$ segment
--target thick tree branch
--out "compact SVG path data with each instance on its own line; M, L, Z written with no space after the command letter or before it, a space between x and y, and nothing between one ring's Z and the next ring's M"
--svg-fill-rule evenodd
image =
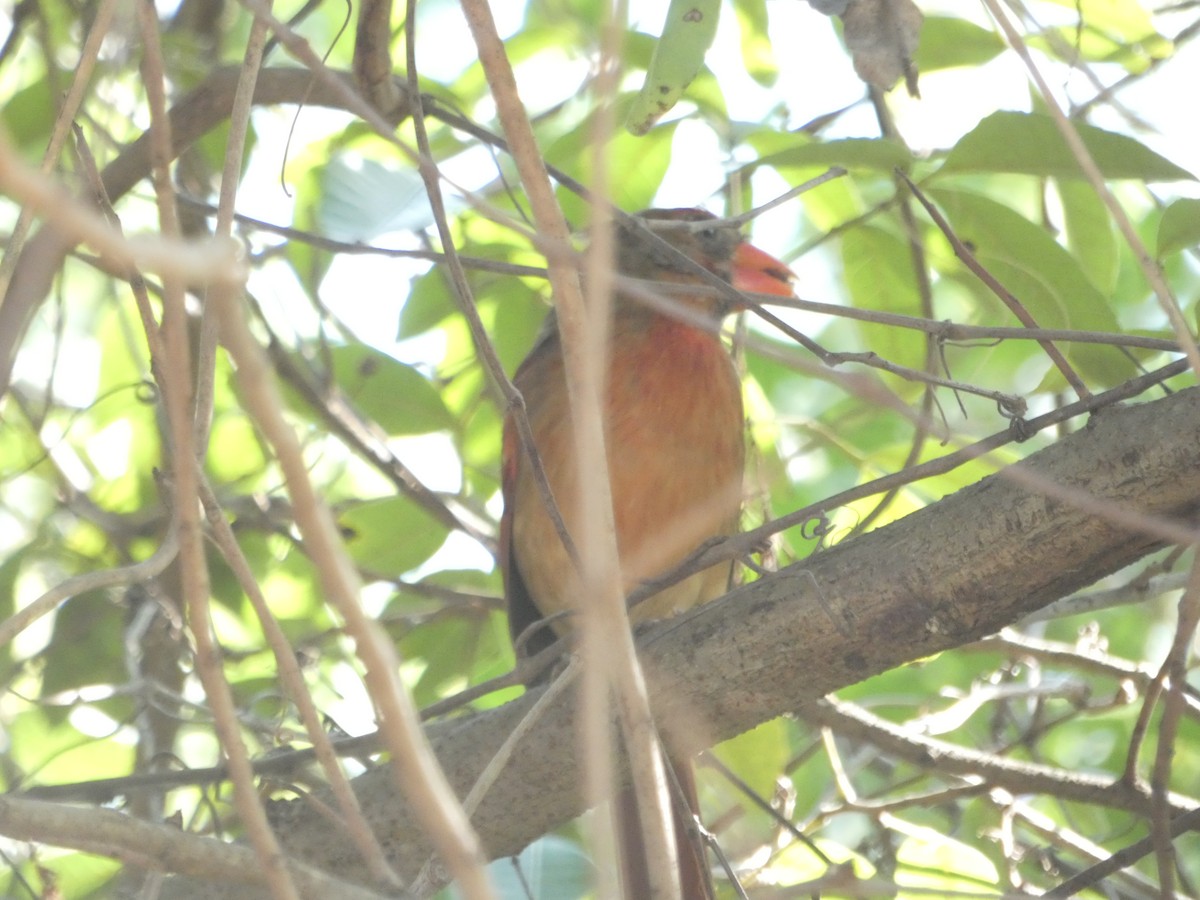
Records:
M694 751L796 709L829 692L918 658L977 640L1159 548L1156 539L1027 489L1006 470L904 519L833 548L642 633L639 645L653 682L656 711L674 745ZM1163 400L1097 413L1087 427L1019 464L1046 480L1113 502L1139 515L1193 521L1200 508L1200 388L1192 388ZM574 702L569 692L540 717L479 809L473 820L492 857L507 855L582 811L579 764L574 757ZM429 727L430 738L455 789L465 795L498 748L546 690L542 687L505 706ZM429 858L430 848L383 766L355 779L366 815L397 868L410 875ZM271 817L290 855L345 879L364 877L354 846L303 801L276 803ZM1146 815L1151 808L1149 791L1125 783L1053 779L1053 770L1040 770L1033 788ZM166 897L213 896L220 882L179 878L167 884ZM971 775L971 754L954 755L955 773Z
M737 734L827 693L910 661L986 636L1049 602L1133 562L1160 546L1154 539L1023 488L1001 472L900 521L840 545L734 592L721 600L649 629L638 643L655 686L656 710L675 744L694 750ZM1045 478L1120 504L1141 514L1190 519L1200 507L1200 389L1190 389L1166 399L1096 415L1088 427L1021 463ZM573 757L573 702L569 696L549 710L480 808L474 820L492 855L511 854L542 833L581 812L580 771ZM442 765L463 794L500 744L541 693L536 690L503 707L429 728ZM430 851L400 800L391 793L386 771L374 770L356 780L367 813L401 869L412 872ZM273 813L292 854L348 874L358 865L353 848L343 845L298 801L279 805ZM1105 799L1114 806L1146 812L1149 795L1115 787Z

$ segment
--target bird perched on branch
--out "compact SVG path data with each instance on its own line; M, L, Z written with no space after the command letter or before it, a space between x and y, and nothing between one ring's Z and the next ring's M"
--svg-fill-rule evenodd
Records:
M651 306L618 288L615 293L603 406L605 434L622 584L626 595L640 584L670 571L707 539L734 532L740 514L744 457L744 422L740 382L717 328L734 304L714 291L687 260L742 291L791 296L791 273L783 263L743 241L737 229L698 209L651 209L638 216L668 247L637 229L618 226L616 261L620 274L670 284L669 303ZM543 501L510 415L504 429L501 560L513 642L533 623L571 608L575 565ZM523 395L537 453L569 535L579 534L578 496L586 473L577 472L562 350L556 328L547 327L513 379ZM633 621L662 619L720 596L729 588L732 563L722 563L692 575L645 600L630 611ZM650 896L634 797L617 799L623 890L629 899ZM675 817L684 898L698 900L712 896L708 868ZM689 762L671 761L693 814L696 810L695 786ZM553 635L546 632L530 641L529 650L548 643ZM570 620L558 617L554 629L566 633Z

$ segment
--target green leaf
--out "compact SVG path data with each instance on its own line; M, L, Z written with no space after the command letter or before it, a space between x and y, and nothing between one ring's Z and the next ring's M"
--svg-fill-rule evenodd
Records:
M671 149L676 124L668 123L639 138L625 131L616 131L607 145L609 197L616 206L627 211L635 211L650 205L671 161ZM595 183L594 172L595 125L593 116L589 116L575 128L547 147L547 159L583 183L590 185ZM567 220L579 226L590 219L590 206L573 192L560 187L557 193ZM619 98L618 105L622 107L634 99L630 94Z
M1098 291L1074 257L1047 232L1008 207L989 198L965 191L938 190L931 192L960 240L973 248L976 259L1024 305L1040 326L1115 332L1121 331L1106 297ZM1115 348L1064 344L1060 349L1087 374L1102 384L1114 384L1136 373L1130 359ZM997 323L1013 324L1012 314L1005 310L996 312Z
M1172 253L1200 244L1200 199L1184 198L1175 201L1166 208L1159 223L1156 245L1156 256L1160 259Z
M896 879L899 885L925 889L931 892L971 892L998 884L998 874L993 864L975 848L930 829L910 824L905 830L906 835L896 851L896 859L902 865Z
M717 758L761 796L770 797L775 790L775 781L777 773L784 770L792 752L790 737L791 726L785 718L777 718L764 723L734 738L723 742L713 751Z
M437 326L456 311L446 273L435 267L425 274L413 279L411 289L400 311L397 337L402 340L422 334Z
M120 683L127 673L123 650L123 612L104 591L95 591L73 597L59 608L55 616L53 637L44 652L45 671L42 689L48 695L98 683ZM51 722L67 717L68 709L52 706L46 713ZM128 698L107 701L116 704L126 713L131 706ZM103 562L96 559L95 564L98 569Z
M1116 232L1106 206L1089 183L1071 179L1058 181L1056 185L1063 205L1067 246L1091 281L1103 294L1110 295L1115 288L1120 262Z
M26 545L17 549L7 551L6 557L0 564L0 620L8 618L15 612L15 593L17 579L25 565L26 557L33 550L33 545ZM6 646L0 653L7 654L10 648Z
M770 87L776 82L778 75L778 67L768 33L768 15L765 0L734 0L734 6L740 28L740 46L743 64L747 72L755 81L764 86Z
M54 889L47 892L46 896L87 898L119 895L120 890L117 886L117 881L123 870L123 864L117 860L97 856L86 853L68 853L61 855L56 853L50 859L38 860L38 866L45 868L41 874L43 882L47 881L44 873L53 871ZM25 892L16 890L10 893L6 892L5 896L16 897Z
M337 519L354 562L378 577L394 578L412 570L426 561L440 548L447 534L446 527L408 497L396 496L364 502L342 513Z
M420 589L429 586L448 589L467 594L489 595L498 598L502 589L499 570L487 572L477 569L443 569L432 573L413 585L407 583L398 585L397 593L389 603L385 615L398 618L416 615L425 615L445 608L445 601L437 597L430 596ZM405 652L403 657L411 659L411 654Z
M521 283L510 279L511 284L497 286L495 294L500 295L490 301L484 309L489 315L489 328L497 354L508 371L514 371L533 345L545 319L547 308L540 294Z
M25 566L26 557L31 555L34 545L30 544L8 552L7 556L0 564L0 621L5 620L15 612L15 602L17 581ZM10 642L0 649L0 664L7 666L11 661L12 651Z
M723 126L728 120L727 108L717 80L707 67L703 67L687 90L687 100L695 105L699 111L715 117ZM623 52L624 61L630 72L639 69L648 70L659 41L652 36L638 31L631 31L626 34ZM620 121L627 119L638 98L638 94L628 93L619 97L616 118Z
M223 411L214 416L211 434L211 447L219 448L219 452L209 454L206 459L213 475L222 483L231 483L261 474L267 465L267 458L264 454L259 434L248 415L240 409Z
M212 173L222 172L228 150L229 140L229 121L224 121L198 139L192 146L208 166ZM240 174L244 174L249 163L252 152L257 143L257 134L252 126L247 132Z
M1145 71L1153 61L1168 58L1174 51L1174 43L1157 33L1150 11L1138 0L1050 0L1071 10L1070 22L1030 37L1030 45L1077 67L1080 61L1116 63L1133 73Z
M1174 52L1173 44L1165 38L1155 35L1138 42L1130 42L1101 31L1086 24L1081 30L1076 27L1049 29L1044 36L1032 36L1028 44L1033 48L1076 66L1082 62L1101 62L1119 65L1130 73L1143 73L1153 61L1168 57Z
M512 662L506 630L493 628L490 614L473 614L470 610L428 617L407 631L397 642L401 657L420 671L412 690L415 701L423 707L460 691L468 684L502 674ZM475 678L476 669L486 669L487 673ZM444 652L447 647L456 648L454 653Z
M6 750L5 776L33 776L20 786L27 787L32 782L47 784L77 782L85 772L87 778L116 777L129 774L134 764L134 747L124 741L105 739L81 739L81 734L68 722L69 708L26 710L6 724L6 737L10 743ZM81 668L87 665L86 654L96 644L89 642L75 647ZM133 704L126 698L119 719L127 722L132 719ZM81 684L108 683L102 674L94 681L85 681ZM113 700L107 700L93 705L111 704ZM116 638L120 646L120 631Z
M941 172L963 172L972 171L1003 172L1065 178L1082 178L1082 172L1050 116L1009 111L999 111L987 117L959 141L946 157ZM1074 124L1086 148L1106 178L1152 181L1194 180L1193 175L1131 138L1081 123Z
M1149 11L1137 0L1048 0L1058 5L1070 8L1074 12L1078 13L1086 26L1105 32L1119 38L1124 42L1136 42L1157 35Z
M771 166L776 168L836 166L872 169L889 172L898 167L909 168L914 160L903 144L885 139L871 139L853 138L831 141L814 141L804 135L792 134L780 139L794 145L762 157L757 162L757 166Z
M284 177L295 196L292 226L299 231L324 234L322 218L326 203L326 170L333 160L339 158L357 130L353 125L346 129L293 151L286 163ZM316 295L333 259L332 251L316 247L304 241L287 241L286 246L287 257L301 281L312 295Z
M339 386L361 411L391 435L421 434L455 427L455 422L430 380L415 369L373 348L358 344L334 347L331 351L333 373Z
M9 95L0 108L0 119L10 138L22 153L31 155L43 152L48 141L55 119L56 104L50 85L46 79L42 79Z
M832 861L838 869L844 868L856 878L865 880L872 878L877 871L866 857L855 853L843 843L817 835L811 839L812 847L807 842L793 841L787 844L780 850L771 854L769 861L756 875L760 882L786 889L794 885L802 885L828 877L831 868L825 859ZM839 897L852 895L834 891L827 894L823 892L818 896ZM807 891L779 892L804 897ZM820 851L826 859L818 856L813 847ZM847 883L853 884L853 878L847 878Z
M994 31L986 29L964 19L942 16L927 16L922 26L920 40L914 61L919 72L926 73L942 69L981 65L998 55L1005 47L1004 41Z
M719 19L720 0L671 0L661 35L651 60L644 84L626 120L628 130L635 135L645 135L661 117L672 108L704 65L704 58L715 36Z
M433 218L421 177L411 169L388 168L374 160L348 155L341 155L331 160L324 170L321 199L318 215L324 234L333 239L350 242L367 242L383 234L398 231L418 231L432 224ZM454 200L450 198L447 205L454 206ZM461 208L462 200L456 203Z
M874 226L863 226L846 232L841 243L846 284L854 305L858 308L917 316L921 315L921 299L913 267L913 259L907 243L898 237ZM924 339L917 331L864 322L858 324L868 348L889 361L915 368L922 368L925 356Z

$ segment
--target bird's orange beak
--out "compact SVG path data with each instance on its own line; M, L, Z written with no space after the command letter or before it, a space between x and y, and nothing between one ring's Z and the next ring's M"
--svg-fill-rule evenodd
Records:
M790 297L794 295L791 280L795 277L793 272L782 262L765 252L744 241L736 247L733 258L732 285L740 291Z

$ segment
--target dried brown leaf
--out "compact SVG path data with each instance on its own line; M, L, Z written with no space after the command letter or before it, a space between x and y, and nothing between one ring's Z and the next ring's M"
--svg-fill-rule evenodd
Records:
M911 95L918 96L917 73L913 60L923 16L913 0L850 0L842 16L845 42L851 53L856 73L866 82L882 90L889 90L902 76Z

